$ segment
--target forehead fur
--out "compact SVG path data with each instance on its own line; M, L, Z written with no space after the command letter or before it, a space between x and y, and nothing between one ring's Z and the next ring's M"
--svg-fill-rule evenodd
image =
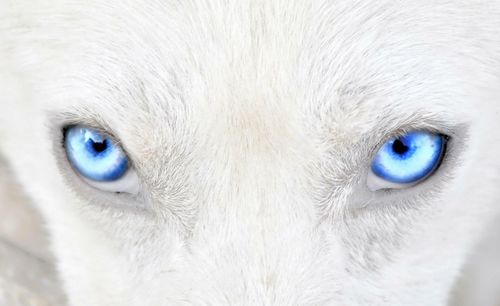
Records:
M272 149L272 143L291 138L310 129L314 133L321 132L340 143L359 141L379 127L379 137L412 119L415 113L426 112L429 120L462 123L472 119L475 105L488 102L477 98L473 106L466 101L491 80L482 72L499 66L496 29L495 8L478 2L460 6L448 1L409 3L354 1L239 1L232 3L212 1L151 1L146 4L134 1L116 2L90 1L84 5L70 0L48 5L42 1L11 4L2 19L5 27L12 28L5 36L17 43L8 45L8 56L32 78L43 77L34 81L41 95L36 101L64 111L73 111L95 117L123 134L140 130L162 130L167 138L178 132L188 134L187 128L214 132L216 144L221 135L236 138L244 151L252 143L258 147ZM145 145L142 140L128 145L132 148ZM468 73L468 81L464 83L463 66ZM472 41L467 38L472 31L477 38ZM482 75L471 79L479 71Z

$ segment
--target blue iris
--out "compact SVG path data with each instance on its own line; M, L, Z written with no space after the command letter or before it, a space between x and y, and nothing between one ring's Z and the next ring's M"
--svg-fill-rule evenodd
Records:
M93 181L104 182L108 182L115 181L122 177L127 171L129 166L129 160L119 145L111 139L95 129L79 126L72 126L67 129L65 135L65 147L68 158L73 167L84 177Z
M445 136L434 133L422 131L413 131L401 137L391 139L382 146L375 157L371 166L373 173L382 179L393 183L404 184L416 183L432 174L438 167L444 154L446 141Z

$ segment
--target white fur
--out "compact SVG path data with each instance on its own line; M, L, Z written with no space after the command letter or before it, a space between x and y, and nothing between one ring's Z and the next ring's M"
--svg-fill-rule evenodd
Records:
M334 0L330 1L112 0L0 0L0 148L46 218L71 305L444 305L467 256L481 232L498 211L500 172L500 34L500 1L388 1ZM139 196L131 197L98 191L79 179L69 167L60 144L62 126L74 122L98 124L119 138L132 160L141 182ZM448 157L437 173L422 184L404 190L371 192L366 185L367 170L377 147L396 132L414 129L432 129L451 135Z

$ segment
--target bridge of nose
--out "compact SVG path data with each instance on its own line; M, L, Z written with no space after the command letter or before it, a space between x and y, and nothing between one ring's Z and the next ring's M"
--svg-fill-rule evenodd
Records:
M282 73L257 73L248 67L237 71L228 68L209 81L206 98L199 100L194 112L194 120L199 127L197 134L202 171L195 186L202 186L197 192L199 197L196 223L190 243L192 254L192 265L218 288L230 279L233 287L230 291L244 295L246 291L254 291L254 296L266 296L268 292L287 292L292 296L302 280L314 278L315 270L312 266L324 259L320 249L322 236L317 232L317 218L316 207L308 181L308 169L317 154L307 138L303 109L297 93Z
M206 165L211 168L210 178L205 177L205 183L209 186L202 197L204 201L200 208L200 222L214 227L223 226L227 229L234 229L236 235L243 235L246 231L249 237L264 237L277 234L282 230L287 230L290 224L306 221L313 224L315 206L310 196L311 192L307 187L307 165L309 161L304 156L312 157L312 153L304 151L305 143L293 122L285 112L273 110L273 106L251 107L245 103L234 107L233 111L220 115L221 120L217 121L217 128L211 130L212 134L210 146L218 149L205 151Z
M324 261L321 248L321 236L316 230L317 220L314 204L301 185L300 175L271 162L258 160L248 157L246 163L240 163L238 167L227 169L224 175L219 176L216 188L212 189L207 201L201 205L192 243L192 260L198 269L213 286L219 288L226 286L225 282L230 279L232 284L229 295L250 295L273 299L269 296L287 292L290 298L296 294L297 287L307 286L301 282L318 276L313 266L318 266L318 262Z

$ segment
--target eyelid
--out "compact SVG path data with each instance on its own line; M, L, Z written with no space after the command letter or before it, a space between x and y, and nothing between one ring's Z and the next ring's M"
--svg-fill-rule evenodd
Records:
M364 140L364 143L370 143L374 144L368 152L370 162L374 159L378 152L383 146L386 143L392 139L399 138L410 132L415 131L423 131L438 134L443 136L446 144L453 138L449 135L455 135L454 129L450 126L445 124L431 123L425 122L418 124L409 124L401 126L390 133L385 135L374 140L373 136L368 138ZM445 145L445 151L447 148Z
M397 138L403 136L408 133L416 130L425 131L438 134L451 136L456 134L456 131L463 129L463 124L458 124L450 123L450 120L446 120L439 118L437 114L429 115L427 111L422 111L405 116L401 115L393 117L385 118L378 123L375 132L371 131L363 141L363 143L372 143L371 152L372 157L384 143L393 138Z
M100 134L105 138L107 138L111 140L113 144L118 144L122 148L123 152L127 153L126 152L121 143L113 134L101 126L96 124L89 124L81 122L70 122L72 123L67 123L63 125L62 129L63 137L63 141L66 134L67 130L74 127L81 126L97 131Z
M400 184L387 181L379 177L370 169L367 175L366 184L369 190L373 192L380 190L387 189L403 189L411 187L416 185L422 181L420 181L409 184Z
M91 186L99 189L102 191L112 192L119 193L127 193L132 195L136 195L139 193L140 189L139 183L139 179L135 170L133 169L128 169L124 176L117 181L103 182L98 182L92 181L86 178L79 174L77 174L82 180Z

